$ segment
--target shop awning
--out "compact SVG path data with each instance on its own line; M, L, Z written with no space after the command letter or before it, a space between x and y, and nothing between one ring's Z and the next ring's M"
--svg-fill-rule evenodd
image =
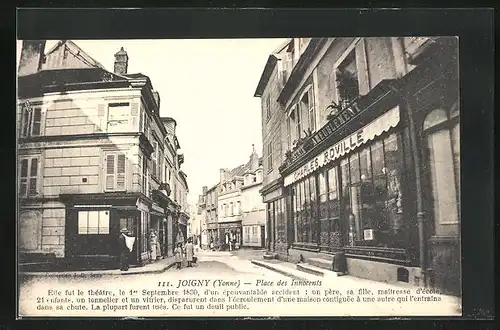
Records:
M252 212L246 215L242 218L242 226L251 225L264 225L266 220L266 212L263 210L259 211Z
M314 172L320 168L351 152L393 128L396 127L400 120L400 111L399 106L396 106L371 122L328 148L315 157L312 157L307 163L296 170L284 178L284 186L287 186L301 179Z

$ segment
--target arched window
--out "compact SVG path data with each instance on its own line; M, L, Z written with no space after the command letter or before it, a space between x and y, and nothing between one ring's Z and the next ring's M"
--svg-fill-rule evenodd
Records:
M442 109L436 109L430 112L426 117L423 123L423 128L428 150L428 162L431 182L434 220L436 224L436 234L439 235L440 225L458 224L460 217L460 138L459 115L458 104L454 104L449 111Z

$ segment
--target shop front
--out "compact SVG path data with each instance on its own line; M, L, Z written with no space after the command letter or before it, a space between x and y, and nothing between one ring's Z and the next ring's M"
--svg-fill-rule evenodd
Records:
M189 218L188 214L184 212L180 212L179 215L178 219L178 223L177 230L178 228L177 235L177 242L181 242L184 245L187 241L187 227Z
M235 221L233 222L219 222L219 237L223 238L223 243L224 249L228 250L233 248L238 249L242 246L242 230L241 221Z
M265 246L268 251L276 253L277 257L282 260L288 261L288 250L289 246L288 242L292 242L287 237L287 229L285 207L286 200L284 196L285 192L282 178L279 178L262 188L260 192L263 197L263 202L266 203L266 217L264 235Z
M99 268L112 268L117 267L119 253L117 244L121 229L126 228L130 234L136 238L133 249L130 254L130 264L135 265L142 265L148 262L149 258L148 249L149 215L150 200L137 194L68 194L60 196L66 207L65 257L70 267L82 269Z
M265 211L253 211L243 216L242 221L243 238L242 245L246 247L254 247L265 248L265 223L266 215Z
M166 223L165 210L161 207L153 203L151 210L151 221L149 237L149 244L150 260L152 261L159 260L163 258L163 254L165 243L165 225Z
M414 204L414 183L409 134L402 107L387 86L392 82L385 82L378 90L382 97L370 97L376 100L368 103L366 98L356 111L343 109L357 114L356 119L348 122L348 117L341 113L314 135L311 148L295 159L282 172L286 194L286 201L273 206L273 211L278 220L287 209L291 245L288 258L295 261L305 261L309 258L321 258L331 265L335 252L345 252L349 274L374 280L393 282L401 281L416 283L420 282L420 271L418 257L418 234Z
M421 186L420 193L421 203L420 217L423 224L423 257L428 285L448 294L461 295L461 250L460 241L461 237L460 180L460 117L458 49L458 41L454 38L442 38L435 49L423 54L417 68L404 78L404 95L413 113L418 146L421 151L420 167L421 171Z
M216 222L212 222L207 224L207 244L210 249L213 247L215 249L219 248L219 242L218 229L218 225Z

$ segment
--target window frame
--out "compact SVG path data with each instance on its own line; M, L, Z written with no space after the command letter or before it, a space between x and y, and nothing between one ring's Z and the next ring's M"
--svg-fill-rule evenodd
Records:
M127 191L129 181L127 177L128 166L127 165L127 155L126 151L110 151L104 152L103 163L103 179L103 192L120 192ZM113 174L108 173L108 157L113 155ZM110 176L113 175L113 188L108 188L107 182L108 176ZM123 172L119 172L119 157L123 155ZM118 188L119 175L123 175L123 188Z
M460 113L453 115L453 111L458 111L458 104L454 103L448 110L442 107L436 107L426 113L422 121L422 138L425 144L426 154L426 165L428 173L430 202L435 225L438 226L459 225L461 221L461 193L459 184L457 182L457 175L460 180L461 173L456 173L456 160L454 156L455 150L453 131L457 125L460 132ZM437 219L437 215L435 213L434 189L431 168L431 151L428 146L430 137L440 132L448 132L451 151L451 158L452 168L454 175L455 196L457 212L457 221L442 221L442 219ZM446 119L437 123L432 124L428 127L425 127L425 120L434 112L436 112L440 110L445 111ZM458 143L460 146L460 139Z
M271 98L269 92L265 97L266 116L266 121L269 122L272 116L271 105Z
M43 167L41 163L41 155L27 155L19 157L18 169L19 173L18 180L18 195L22 198L27 198L41 196L41 181L43 178L41 171ZM26 176L22 176L22 169L24 160L27 164L26 172ZM30 189L31 183L34 178L35 182L34 186L35 188L35 193L30 193ZM33 160L36 160L36 174L32 175L33 169L32 171ZM26 187L24 192L22 192L22 187L23 181L24 179Z
M34 105L28 102L26 105L26 101L21 107L21 117L20 124L21 122L20 133L20 137L24 138L42 136L42 123L43 121L42 116L43 116L41 104L36 104ZM38 111L39 115L39 121L35 121L35 115ZM36 134L34 131L35 127L35 123L38 123L38 131Z
M347 58L353 53L355 57L355 63L357 75L358 95L361 91L360 90L361 86L360 79L360 69L357 62L356 46L361 42L365 43L363 38L358 37L350 44L334 64L332 74L335 87L335 101L338 105L341 100L339 94L337 79L337 72L338 68L342 66Z
M80 235L109 235L110 233L110 225L111 211L108 209L100 209L96 210L81 210L77 211L77 234ZM90 233L89 230L89 225L90 213L97 213L97 233ZM107 231L108 232L100 232L101 227L101 212L107 212L107 227L106 226L102 226L103 228L107 228ZM84 227L80 226L80 214L82 213L86 213L86 227ZM86 228L86 232L80 232L81 227L82 228Z
M267 161L268 173L272 172L273 170L273 151L272 142L268 142L267 148L268 146Z
M118 133L127 132L131 131L131 113L132 107L131 102L111 102L107 104L106 128L106 132L111 133ZM116 107L117 108L128 109L127 115L121 116L127 119L115 119L111 120L109 115L113 113L111 109ZM114 122L118 123L117 128L123 125L125 129L110 130L110 123L114 123ZM126 123L122 122L126 121Z

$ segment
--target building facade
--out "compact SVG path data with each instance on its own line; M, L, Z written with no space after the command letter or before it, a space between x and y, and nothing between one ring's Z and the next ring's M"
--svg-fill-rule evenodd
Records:
M45 41L23 41L18 78L18 91L19 105L17 110L18 138L18 217L19 251L21 260L51 259L66 265L107 266L117 261L116 242L121 228L126 228L137 239L130 257L132 264L142 265L152 261L152 238L157 237L156 259L172 253L169 247L175 243L172 237L174 223L178 222L181 206L169 197L171 190L164 173L171 169L165 160L169 154L178 152L176 148L165 141L169 133L159 116L160 98L146 75L127 73L128 55L122 48L115 56L115 71L109 72L70 40L60 41L45 54Z
M223 237L220 237L219 233L218 220L218 196L219 184L216 185L206 190L205 197L206 205L205 203L206 221L208 241L207 243L209 247L213 244L214 249L218 249L223 245L222 241Z
M199 217L200 227L200 246L203 250L209 248L208 230L206 220L207 222L206 207L206 200L208 187L204 186L202 189L202 194L198 196L197 209L197 216Z
M263 130L264 186L261 191L267 206L267 221L270 226L268 248L282 258L294 261L309 260L331 266L335 254L343 252L347 259L347 272L352 275L387 282L407 282L439 288L442 292L460 294L460 198L458 48L456 38L408 37L344 38L292 38L270 56L255 95L262 98Z
M242 224L242 246L246 247L261 248L265 247L266 238L265 223L266 216L265 211L265 205L260 194L260 190L262 186L263 174L262 158L259 158L254 148L246 167L247 168L243 176L243 184L241 187L241 202Z

